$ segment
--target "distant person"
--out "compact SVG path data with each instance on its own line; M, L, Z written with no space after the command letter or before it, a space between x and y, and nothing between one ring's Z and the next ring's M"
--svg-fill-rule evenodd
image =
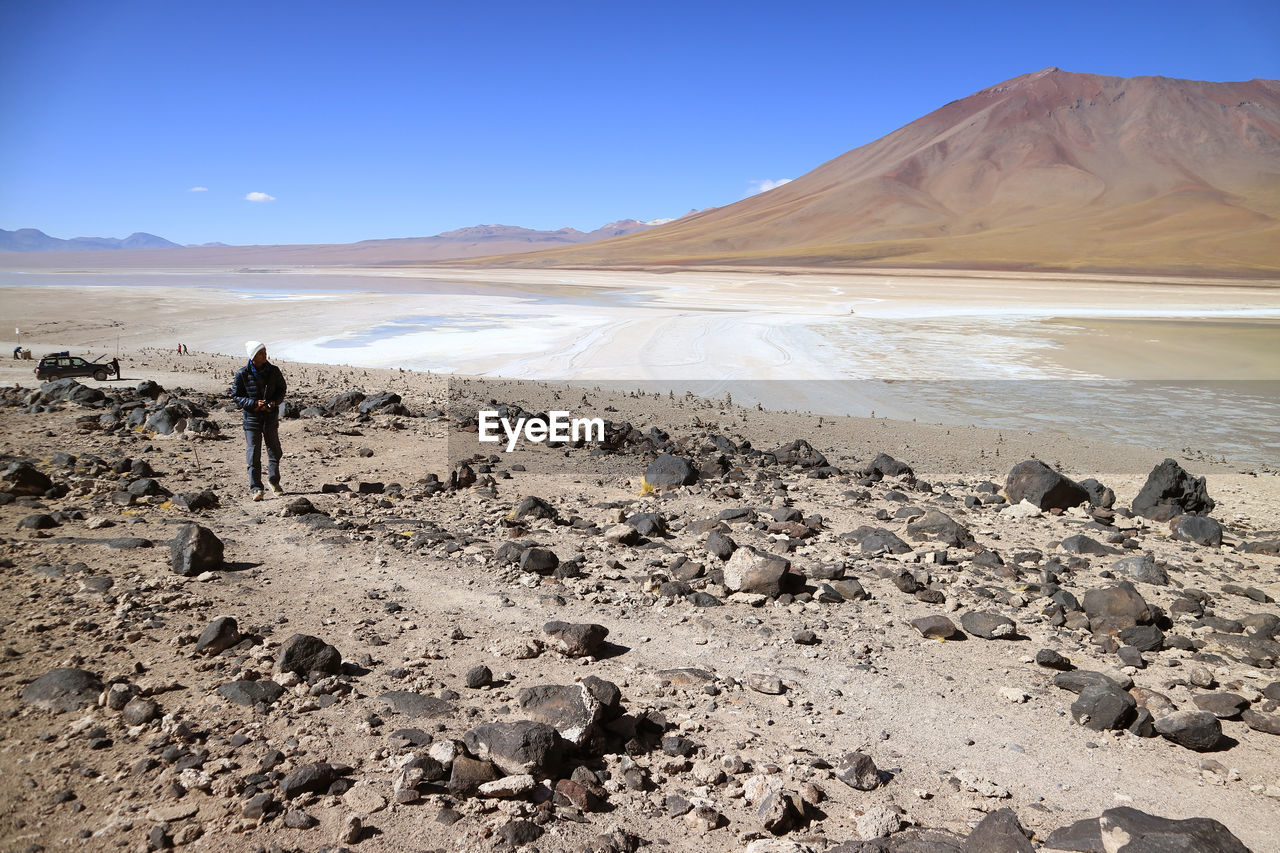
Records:
M189 355L189 348L184 344L182 344L181 347L183 355Z
M14 348L13 353L13 359L17 361L20 357L23 348L19 345Z
M119 363L118 358L113 357L111 362L113 373L116 379L121 378L120 364Z
M279 438L279 410L286 393L286 382L280 370L268 360L266 345L258 341L248 341L245 348L250 362L238 371L233 381L232 395L237 407L243 411L243 422L246 440L246 457L251 489L251 501L261 501L264 493L261 475L261 449L265 439L268 455L268 482L274 495L284 495L280 480L279 464L283 453Z

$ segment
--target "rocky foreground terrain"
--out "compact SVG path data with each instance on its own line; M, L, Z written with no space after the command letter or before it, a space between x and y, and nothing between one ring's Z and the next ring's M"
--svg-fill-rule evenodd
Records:
M0 842L5 850L98 849L635 851L639 849L787 851L1260 851L1280 849L1280 606L1280 527L1276 475L1134 452L1112 471L1086 469L1092 450L1037 436L789 417L705 401L287 365L284 496L249 502L238 417L222 392L235 363L177 367L162 380L8 388L0 396L3 612L0 616ZM474 442L478 408L525 414L559 407L609 420L605 445L530 447L508 455Z

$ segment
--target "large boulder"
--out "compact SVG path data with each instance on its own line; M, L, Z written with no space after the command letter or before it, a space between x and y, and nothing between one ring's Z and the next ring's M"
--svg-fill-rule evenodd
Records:
M355 390L351 390L333 396L329 401L326 407L329 411L335 414L341 414L359 406L365 400L365 396L361 391Z
M699 474L696 468L688 459L663 452L646 467L644 475L644 483L651 488L660 489L671 489L685 485L691 485L697 482Z
M275 667L276 672L293 672L305 678L312 674L336 674L340 672L342 659L338 650L333 646L316 637L299 633L292 636L281 646Z
M549 724L557 730L563 739L577 746L581 746L589 740L605 710L605 706L586 684L579 683L571 685L542 685L521 689L517 697L521 709L536 722Z
M572 623L556 620L545 623L543 629L550 647L569 657L582 657L594 655L600 649L609 632L607 627L593 623Z
M966 547L975 543L968 529L943 512L936 510L929 510L925 515L909 523L906 530L908 536L918 542L931 541L947 547Z
M1157 563L1152 554L1141 554L1125 557L1115 562L1110 568L1113 573L1124 575L1130 578L1134 581L1148 583L1154 585L1167 586L1169 582L1167 571Z
M1117 634L1122 630L1135 625L1148 624L1152 621L1148 605L1130 581L1123 581L1110 586L1086 590L1082 607L1089 619L1090 628L1093 633Z
M1027 460L1014 466L1006 478L1005 493L1010 504L1017 504L1025 500L1043 510L1057 509L1064 510L1090 501L1090 494L1084 487L1051 468L1040 460Z
M858 543L864 556L878 556L884 553L901 554L911 552L912 548L892 532L887 529L863 525L847 533L840 534L840 538L850 540Z
M36 707L57 712L72 712L96 705L99 695L103 689L102 681L93 673L75 668L55 668L26 686L20 693L22 701Z
M1136 711L1136 701L1130 693L1115 686L1103 684L1084 687L1070 707L1070 712L1074 721L1087 728L1099 731L1123 728L1134 718Z
M884 453L879 453L870 463L855 472L858 476L878 481L886 477L905 477L909 479L914 479L913 469L908 465Z
M530 774L540 779L557 768L564 748L559 733L549 724L525 720L484 724L469 731L464 735L465 746L472 755L483 761L490 761L508 775Z
M171 568L174 573L186 577L195 576L207 571L215 571L223 567L224 546L220 539L209 529L197 524L189 523L180 527L171 545Z
M805 468L818 468L827 466L828 462L824 455L815 449L805 439L797 439L771 452L780 464Z
M238 629L237 621L232 617L219 617L211 622L201 633L196 643L194 651L201 654L216 655L240 642L243 638Z
M1201 817L1178 820L1151 815L1129 807L1105 810L1099 818L1085 819L1051 832L1045 842L1046 849L1072 851L1103 851L1120 853L1249 853L1249 849L1222 824L1216 820Z
M1170 523L1171 538L1178 540L1191 542L1208 547L1221 547L1223 538L1223 526L1211 517L1189 514L1175 516Z
M3 484L0 488L15 496L41 496L52 487L52 481L48 476L34 467L30 462L18 461L10 464L0 476L0 480Z
M1186 748L1197 751L1207 751L1213 749L1222 737L1221 723L1212 712L1199 710L1180 710L1156 719L1154 724L1156 732L1168 739Z
M782 580L790 565L789 561L779 556L759 551L750 547L741 547L734 552L723 568L724 586L732 592L744 592L776 597L781 593Z
M384 391L370 396L359 403L358 409L361 414L390 414L395 415L404 414L404 410L401 405L402 399L400 395L389 391Z
M1146 482L1131 505L1135 514L1157 521L1168 521L1181 514L1199 514L1211 512L1216 504L1208 495L1204 477L1195 478L1171 458L1167 458L1150 472Z
M1034 848L1029 839L1031 834L1022 826L1013 810L1008 808L1003 808L990 813L979 822L965 842L962 853L1034 853Z

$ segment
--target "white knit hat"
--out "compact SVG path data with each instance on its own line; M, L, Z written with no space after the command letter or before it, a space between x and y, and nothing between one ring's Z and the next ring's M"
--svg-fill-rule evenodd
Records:
M266 350L266 345L259 341L247 341L245 345L248 357L252 360L260 350Z

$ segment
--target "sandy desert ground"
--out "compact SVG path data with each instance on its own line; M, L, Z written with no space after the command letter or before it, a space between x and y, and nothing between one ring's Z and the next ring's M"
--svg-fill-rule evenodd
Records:
M65 404L43 413L3 409L5 447L73 487L68 496L0 507L6 535L3 793L11 807L0 826L7 847L145 848L153 840L201 849L314 849L346 839L357 849L627 849L639 840L670 849L739 850L774 836L759 809L774 787L811 801L806 818L780 835L795 851L862 840L888 819L902 843L926 826L956 845L985 814L1010 806L1040 848L1054 830L1121 805L1172 818L1214 817L1256 852L1280 847L1276 736L1226 718L1224 746L1198 753L1166 739L1090 729L1072 722L1072 696L1033 661L1039 649L1057 649L1081 669L1105 671L1194 709L1197 695L1229 692L1267 708L1271 671L1243 663L1212 642L1224 626L1276 608L1223 590L1232 583L1280 596L1280 557L1241 550L1280 531L1280 477L1198 458L1179 461L1207 479L1228 544L1213 549L1170 539L1166 525L1116 517L1112 526L1080 513L1009 520L997 504L963 503L1024 458L1052 459L1073 478L1101 477L1127 506L1160 456L1143 448L869 419L777 414L694 399L602 393L559 385L452 379L408 372L285 363L297 403L322 403L344 390L396 391L415 416L325 417L284 421L286 497L249 503L236 413L213 408L225 440L74 428L88 409ZM529 718L520 691L591 675L618 685L627 718L661 719L678 741L628 752L607 737L575 757L593 799L545 804L540 780L529 794L474 796L425 782L405 796L397 761L429 748L405 745L404 727L426 733L442 755L480 724ZM729 464L745 474L652 495L640 483L651 453L527 450L491 463L492 485L433 493L422 478L453 469L443 412L471 411L497 400L540 411L560 405L666 431L691 457L713 432L768 450L804 437L845 473L825 480L735 454ZM1105 585L1123 549L1153 554L1172 585L1136 584L1145 600L1177 615L1165 634L1211 642L1200 650L1147 651L1144 669L1129 669L1085 628L1054 626L1037 591L1045 566L1078 594ZM829 565L860 582L870 598L826 603L814 596L734 596L717 580L726 563L706 552L707 520L742 506L762 521L719 522L738 545L785 553L813 591ZM156 702L163 717L133 726L104 706L56 715L21 702L20 691L52 666L80 666ZM305 682L255 711L216 692L236 679L285 680L271 663L295 631L331 642L351 666L310 692ZM218 401L240 359L128 350L126 381L86 384L121 393L148 378L191 400ZM110 497L134 477L82 471L54 454L148 461L158 482L174 494L213 490L220 505L193 512L160 495L121 504ZM188 519L210 528L226 543L226 568L195 579L172 574L166 544ZM911 619L994 612L1014 619L1020 640L925 640ZM977 548L942 547L904 533L907 506L942 509L972 532ZM567 657L547 645L544 622L604 624L611 645L587 657ZM559 577L522 571L496 555L511 540L547 547L578 570ZM277 786L318 762L351 768L348 787L285 796ZM194 655L191 645L215 617L233 616L246 640L219 656ZM844 535L864 525L883 526L914 542L904 555L870 555ZM910 464L929 492L905 477L862 486L854 472L881 451ZM857 749L872 757L885 783L861 792L835 777L840 758ZM656 511L669 530L629 545L608 537L615 521ZM387 705L395 689L431 698L425 719ZM560 519L510 519L526 496L544 498ZM62 514L60 527L35 532L17 526L32 513ZM1058 544L1081 533L1110 552L1087 556ZM942 598L934 604L901 588L903 570ZM1202 589L1209 606L1196 618L1172 608ZM292 517L286 507L303 496L324 516ZM471 689L466 674L488 665L496 683ZM686 601L685 587L723 600L713 607ZM984 550L1004 555L1004 568L973 561ZM770 528L790 511L810 522ZM384 483L383 494L356 490L360 482ZM157 548L112 548L121 537Z

